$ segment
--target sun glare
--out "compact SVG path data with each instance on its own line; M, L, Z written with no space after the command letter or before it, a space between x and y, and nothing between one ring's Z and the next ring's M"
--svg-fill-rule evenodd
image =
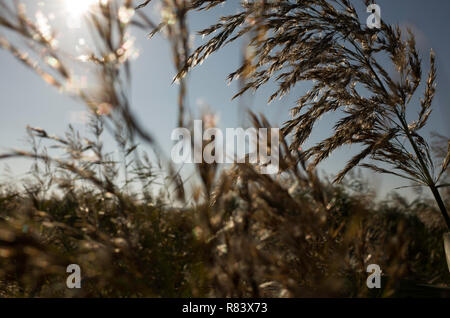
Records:
M88 12L92 7L93 6L99 3L99 0L65 0L67 9L70 15L75 16L80 16Z

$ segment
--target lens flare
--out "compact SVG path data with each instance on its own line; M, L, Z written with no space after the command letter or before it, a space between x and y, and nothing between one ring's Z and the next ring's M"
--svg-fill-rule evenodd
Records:
M80 16L88 12L92 7L93 6L99 3L99 0L65 0L65 4L68 12L70 15L79 17Z

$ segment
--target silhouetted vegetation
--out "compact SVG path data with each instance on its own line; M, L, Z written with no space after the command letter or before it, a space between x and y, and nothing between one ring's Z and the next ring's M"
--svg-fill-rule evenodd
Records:
M370 30L364 27L350 1L244 1L240 12L199 33L212 37L191 53L189 43L188 12L207 10L225 1L198 0L186 1L162 0L164 14L161 23L154 23L144 12L150 2L110 1L99 1L96 12L89 15L90 29L98 44L89 54L69 59L55 43L52 31L29 20L20 4L0 2L0 28L33 43L30 54L12 39L0 36L0 45L48 82L62 91L71 80L70 69L74 63L87 63L97 76L101 90L78 89L69 93L91 110L89 134L85 136L70 126L65 136L55 136L40 128L28 127L30 149L1 154L0 159L29 158L33 163L27 178L0 184L0 297L384 297L428 295L416 291L419 285L450 286L450 274L446 263L442 237L447 231L449 141L447 137L436 135L431 146L419 133L430 115L436 76L433 54L418 118L412 123L407 122L408 104L422 81L421 63L411 32L405 40L399 28L383 24L381 30ZM312 81L314 86L292 109L292 118L284 125L280 153L280 174L273 176L260 174L255 166L244 162L222 170L217 164L195 164L197 182L190 189L149 131L135 119L129 99L130 57L127 29L133 26L152 34L163 31L170 42L179 84L178 125L193 129L185 101L188 85L184 77L190 69L227 43L249 35L249 51L242 66L230 75L230 80L240 78L243 85L237 97L274 79L280 83L272 98L284 95L298 83ZM418 190L413 201L394 192L385 199L376 198L376 190L355 168L359 166L403 177L432 190L434 200ZM315 166L344 144L362 144L364 148L332 182L318 174ZM333 136L304 151L298 149L311 134L315 121L323 114L340 109L343 116L334 127ZM368 264L379 264L383 271L383 290L371 292L366 285ZM66 286L68 264L80 264L82 271L82 288L70 290ZM102 139L107 131L115 137L118 154L106 152ZM250 113L252 128L271 128L270 119ZM379 60L383 53L401 76L395 81ZM153 153L146 152L139 142L151 146ZM443 161L441 168L434 172L435 160ZM434 292L445 297L445 290Z

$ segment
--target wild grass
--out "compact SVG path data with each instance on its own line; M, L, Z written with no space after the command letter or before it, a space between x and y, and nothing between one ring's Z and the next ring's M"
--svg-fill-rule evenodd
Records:
M430 146L418 133L429 116L434 89L435 71L433 59L418 120L412 125L406 122L406 103L419 86L421 70L412 34L406 41L402 39L399 29L384 24L378 34L361 27L349 1L336 1L342 9L334 8L329 1L303 1L300 5L287 1L248 1L242 4L243 12L226 18L201 34L217 34L190 55L187 13L206 10L224 1L186 1L164 0L165 19L158 24L145 15L146 1L140 6L132 1L100 2L96 11L87 18L98 45L81 60L95 70L101 89L95 92L81 89L71 94L91 110L90 135L83 136L70 126L65 136L55 136L40 128L28 127L31 149L1 154L0 159L26 157L33 161L28 179L19 186L17 180L0 185L0 297L13 297L355 297L412 295L407 283L449 286L450 280L442 244L442 234L448 230L442 220L449 197L447 191L438 192L442 204L438 204L419 192L413 202L394 194L380 202L370 184L354 173L353 168L367 157L392 165L406 177L434 189L447 189L448 138L438 136L434 145L436 157L445 162L436 177L432 177L433 163ZM284 94L298 81L317 80L313 90L299 101L281 139L280 162L281 173L275 176L263 175L251 164L238 164L223 170L217 165L199 164L195 166L198 183L189 189L148 130L135 119L128 96L130 74L127 31L132 25L151 33L164 32L171 45L175 68L179 73L178 125L190 129L192 120L186 107L187 81L181 76L236 35L252 34L255 53L230 79L240 76L245 80L244 90L259 87L279 70L289 66L295 70L279 75L280 89L275 95ZM0 29L29 41L38 52L36 61L10 38L0 36L0 44L49 83L61 90L71 81L71 59L64 58L50 30L30 21L19 2L1 2ZM314 166L336 148L346 143L362 143L367 147L338 177L339 184L319 177ZM299 147L311 132L315 121L321 114L344 106L347 116L336 125L334 135L310 150L298 151ZM366 266L373 263L381 265L384 277L383 289L371 292L366 286ZM373 56L375 51L388 53L402 75L400 82L393 81ZM66 288L66 265L80 264L82 271L82 289ZM106 152L102 139L106 132L113 133L119 150L119 156ZM251 126L271 128L269 120L251 113ZM147 154L137 142L145 140L155 153ZM403 137L410 141L414 156L398 140ZM361 84L371 93L366 96L357 92ZM48 153L55 148L63 155L56 157ZM125 20L120 12L136 13ZM154 190L161 178L163 182L157 195ZM378 172L390 172L381 167L370 166ZM308 23L308 30L297 26ZM281 46L279 55L271 54Z

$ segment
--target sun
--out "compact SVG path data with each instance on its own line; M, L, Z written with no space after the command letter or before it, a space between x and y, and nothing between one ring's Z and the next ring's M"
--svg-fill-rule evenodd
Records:
M99 0L65 0L65 5L69 14L73 16L77 16L78 17L86 13L95 5L99 3Z

